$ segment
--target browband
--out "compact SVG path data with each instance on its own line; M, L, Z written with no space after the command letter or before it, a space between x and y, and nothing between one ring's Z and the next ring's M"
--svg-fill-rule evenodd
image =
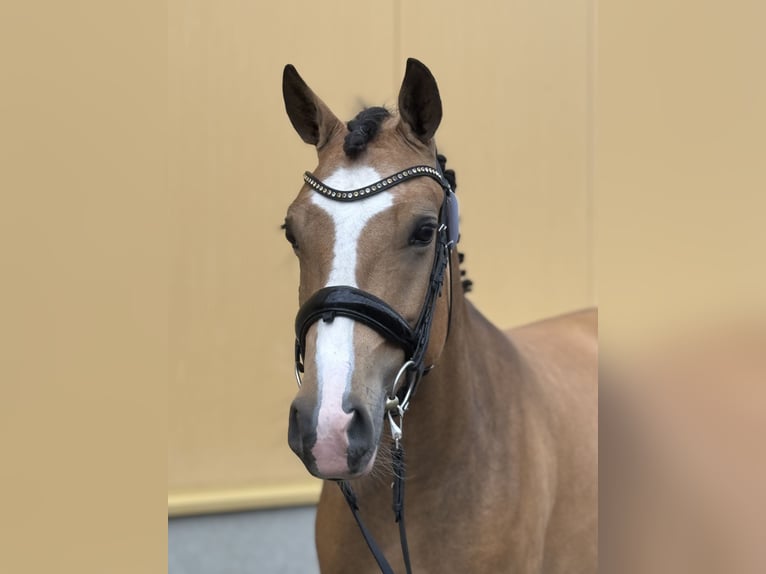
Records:
M432 167L425 165L420 165L406 169L384 178L368 186L354 190L345 191L337 190L326 185L316 178L309 172L305 172L303 177L305 182L316 191L328 198L339 201L352 201L374 195L392 186L413 178L425 176L433 178L445 189L451 188L440 172Z

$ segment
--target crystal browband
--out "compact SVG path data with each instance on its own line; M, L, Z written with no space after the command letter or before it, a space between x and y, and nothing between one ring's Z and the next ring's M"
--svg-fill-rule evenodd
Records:
M412 167L398 172L368 186L354 190L343 191L334 189L326 185L316 178L309 172L304 172L304 181L317 192L330 199L341 201L352 201L371 196L410 179L425 176L435 179L443 188L448 189L449 185L439 171L430 166L423 165Z

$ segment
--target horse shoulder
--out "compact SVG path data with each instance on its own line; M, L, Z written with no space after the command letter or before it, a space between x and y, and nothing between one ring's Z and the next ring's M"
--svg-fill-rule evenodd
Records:
M519 353L520 370L527 399L545 411L547 420L552 432L559 436L559 443L565 443L568 439L578 441L585 435L592 441L596 441L598 374L597 312L593 309L587 309L543 320L509 330L505 332Z
M532 413L537 436L546 438L537 441L538 457L547 461L546 467L550 511L545 532L545 572L595 572L597 549L597 478L598 458L597 315L595 310L584 310L547 319L512 329L505 332L517 350L520 364L522 395L527 413Z

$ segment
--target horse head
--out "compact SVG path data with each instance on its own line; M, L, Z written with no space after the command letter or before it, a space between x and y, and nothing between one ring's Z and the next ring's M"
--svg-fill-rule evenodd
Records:
M455 206L450 210L451 191L437 163L434 136L443 115L436 80L423 64L410 58L398 98L398 112L376 107L363 110L354 120L343 124L289 64L283 71L283 95L288 117L303 141L316 147L319 162L286 212L285 234L299 260L300 274L296 361L300 387L290 409L288 442L313 476L329 479L348 479L369 473L376 461L387 411L405 377L419 377L423 365L430 365L444 346L448 324L448 297L441 296L441 280L434 286L434 274L446 272L440 263L454 256L449 248L457 240ZM412 373L397 377L415 354L419 356ZM412 340L422 336L425 327L425 342Z

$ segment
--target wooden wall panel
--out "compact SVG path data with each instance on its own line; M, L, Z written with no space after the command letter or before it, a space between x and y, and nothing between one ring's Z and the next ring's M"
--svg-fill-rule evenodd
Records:
M435 0L402 4L401 55L422 58L433 70L441 86L445 115L437 141L457 172L462 213L462 249L466 254L466 269L476 285L472 298L497 324L507 326L595 303L591 254L591 190L589 184L589 43L589 2L440 2ZM421 23L429 22L427 34Z
M171 284L170 331L171 335L168 482L171 505L181 508L242 503L242 499L281 497L286 489L300 499L314 496L318 488L286 445L287 412L294 391L291 319L297 307L297 265L279 227L287 206L301 185L301 173L315 166L315 153L296 136L282 108L281 75L284 63L294 63L320 95L345 116L358 106L357 99L386 90L392 58L389 52L360 52L352 46L369 44L368 30L337 20L344 10L343 2L308 3L227 3L174 1L170 5L169 68L170 151L168 179L174 201L174 253ZM376 42L390 46L393 38L391 8L376 7ZM362 9L352 17L366 19Z
M165 184L166 86L166 11L156 2L111 2L76 0L64 3L3 2L0 6L0 431L0 572L152 573L167 565L167 540L163 518L166 405L168 235Z
M420 57L434 71L442 89L446 112L440 141L459 177L467 269L476 283L475 302L500 324L507 325L594 303L590 251L590 211L587 175L586 2L563 3L541 8L531 3L489 11L433 2L376 4L373 9L341 2L275 4L172 1L170 5L169 69L170 151L168 179L174 202L170 310L170 356L168 484L171 512L189 512L312 500L318 488L286 445L287 409L294 393L291 323L297 307L297 265L279 230L286 207L299 188L301 171L315 166L314 152L294 134L281 103L281 71L284 63L293 63L316 92L342 117L350 118L362 104L395 104L406 56Z
M762 62L766 49L766 4L746 1L727 4L676 0L605 4L599 10L598 47L596 182L599 208L598 233L599 284L603 294L602 334L611 345L630 345L667 334L669 328L680 332L740 316L763 318L766 314L766 268L763 264L766 241L766 104L766 68Z

